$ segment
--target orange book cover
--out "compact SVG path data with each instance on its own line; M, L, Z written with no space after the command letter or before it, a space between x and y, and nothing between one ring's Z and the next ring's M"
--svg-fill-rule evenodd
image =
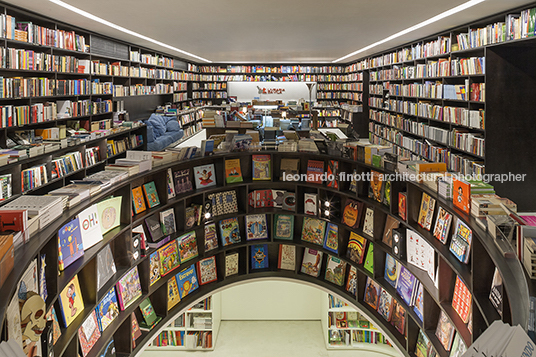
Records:
M459 180L455 177L453 177L453 202L454 206L458 208L464 212L470 215L470 199L471 195L470 190L471 187L469 183L465 181Z
M452 302L452 306L458 314L464 323L468 322L471 310L472 296L465 284L461 280L457 275L455 286L453 298Z
M135 214L138 214L146 210L145 199L144 201L143 193L141 187L142 186L139 186L133 189L132 190L132 197L134 210Z

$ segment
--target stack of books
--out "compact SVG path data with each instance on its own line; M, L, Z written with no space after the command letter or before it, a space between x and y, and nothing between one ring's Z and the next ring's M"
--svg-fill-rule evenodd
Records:
M0 208L2 210L28 210L28 216L34 219L39 219L39 229L42 229L52 222L61 215L68 199L68 196L46 196L24 195Z

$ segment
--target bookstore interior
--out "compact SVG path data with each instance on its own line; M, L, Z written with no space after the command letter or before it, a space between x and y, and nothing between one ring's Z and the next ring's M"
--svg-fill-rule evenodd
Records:
M536 202L536 167L530 147L536 127L530 119L536 111L536 4L526 0L430 0L367 2L267 2L232 0L210 6L196 1L170 11L170 2L111 1L12 0L0 4L0 357L149 357L186 356L199 352L216 357L219 348L246 343L234 337L254 328L226 332L233 320L282 320L287 329L293 320L313 321L319 351L293 355L425 357L534 357L536 337ZM266 356L254 344L246 356Z

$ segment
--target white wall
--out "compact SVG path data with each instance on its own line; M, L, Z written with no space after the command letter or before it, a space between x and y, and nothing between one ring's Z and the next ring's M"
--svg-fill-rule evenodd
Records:
M221 316L222 320L321 320L321 311L322 295L326 293L317 288L301 284L284 281L256 281L247 283L223 290L221 293Z
M252 101L253 99L266 100L284 100L282 101L297 100L301 98L308 102L309 98L309 89L305 82L239 82L229 81L227 84L228 96L236 96L238 102ZM268 90L271 89L285 89L279 94L275 93L271 94L259 94L259 88ZM315 101L316 97L316 84L313 88L311 95L312 101Z

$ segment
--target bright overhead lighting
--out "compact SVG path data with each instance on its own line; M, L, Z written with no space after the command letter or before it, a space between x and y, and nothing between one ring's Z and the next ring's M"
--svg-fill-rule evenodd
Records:
M392 35L384 39L374 43L340 58L332 61L332 64L343 60L370 49L411 32L438 21L442 19L474 6L486 0L472 0L465 3L455 7L431 18L406 29Z
M206 62L211 63L212 61L206 59L183 50L177 48L172 46L153 39L143 35L120 26L103 19L66 3L60 0L48 0L69 10L95 21L118 30L141 39L151 42L155 44L186 55L200 60Z

